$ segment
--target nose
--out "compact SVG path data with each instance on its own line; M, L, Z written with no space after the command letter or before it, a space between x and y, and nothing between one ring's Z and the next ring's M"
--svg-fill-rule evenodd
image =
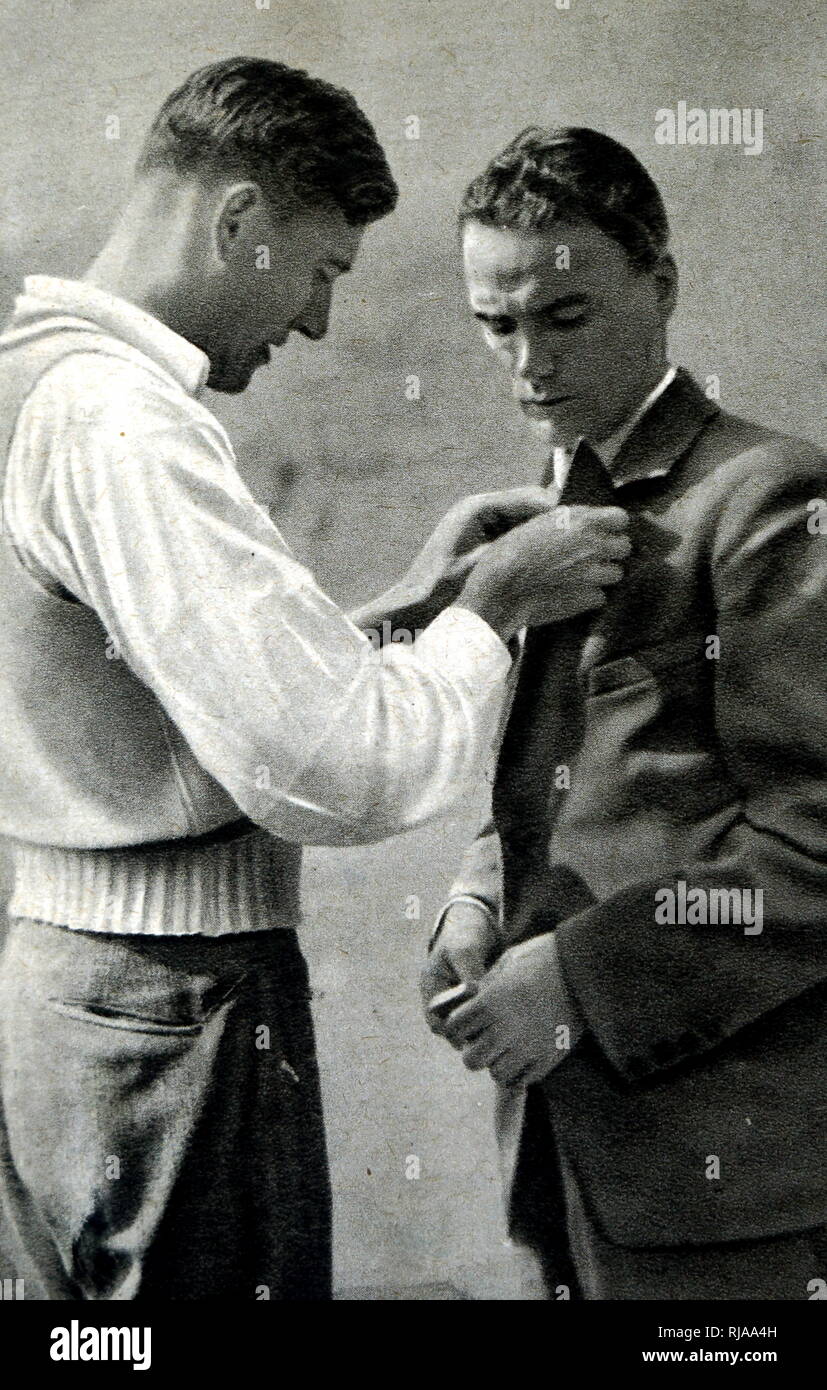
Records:
M554 375L555 364L548 344L541 335L524 330L515 336L512 347L512 371L517 379L530 385L537 385Z
M324 291L314 296L294 324L295 328L306 337L314 341L322 339L326 334L328 329L331 305L331 292L330 287L326 286Z

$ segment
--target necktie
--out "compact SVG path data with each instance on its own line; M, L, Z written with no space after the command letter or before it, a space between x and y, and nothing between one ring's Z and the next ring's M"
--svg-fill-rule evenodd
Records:
M559 501L560 505L582 505L603 506L616 505L614 489L609 475L599 456L586 440L581 440L575 449Z
M504 897L507 935L515 940L527 930L529 916L553 909L544 896L553 889L548 875L547 849L560 798L566 795L565 773L555 775L558 768L572 768L583 734L583 701L577 677L583 645L593 623L593 612L528 630L517 689L503 740L494 792L494 816L503 847ZM601 460L587 442L581 441L574 454L558 505L615 505L614 488Z

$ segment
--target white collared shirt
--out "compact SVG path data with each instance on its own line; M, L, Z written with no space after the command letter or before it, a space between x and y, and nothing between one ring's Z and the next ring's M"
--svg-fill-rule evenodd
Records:
M153 691L200 761L250 818L285 840L321 844L365 843L418 824L454 805L483 761L493 738L511 657L486 622L461 607L449 607L412 646L394 645L379 660L372 644L321 590L243 483L228 434L197 397L210 365L204 353L147 313L85 282L28 277L7 330L89 326L109 353L70 355L43 375L22 407L9 456L4 501L5 522L15 547L96 612L134 674Z

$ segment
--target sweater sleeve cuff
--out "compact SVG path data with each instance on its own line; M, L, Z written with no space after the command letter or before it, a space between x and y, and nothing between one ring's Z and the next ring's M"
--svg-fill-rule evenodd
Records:
M479 615L459 606L449 606L435 619L416 640L415 651L418 657L448 677L464 681L477 691L482 684L493 685L503 680L512 665L511 653L493 629Z

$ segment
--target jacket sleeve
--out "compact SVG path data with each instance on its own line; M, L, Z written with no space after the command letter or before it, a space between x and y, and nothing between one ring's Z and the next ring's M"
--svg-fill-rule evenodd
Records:
M720 653L716 673L715 734L740 798L740 814L708 860L687 863L670 878L636 883L559 925L558 941L563 971L609 1063L629 1080L646 1077L705 1051L823 981L827 970L827 702L824 669L827 634L827 476L824 456L792 440L772 451L748 457L729 483L711 538L710 573L716 604ZM719 890L717 923L691 922L698 910L684 912L688 924L662 922L670 890L677 895L682 892Z

